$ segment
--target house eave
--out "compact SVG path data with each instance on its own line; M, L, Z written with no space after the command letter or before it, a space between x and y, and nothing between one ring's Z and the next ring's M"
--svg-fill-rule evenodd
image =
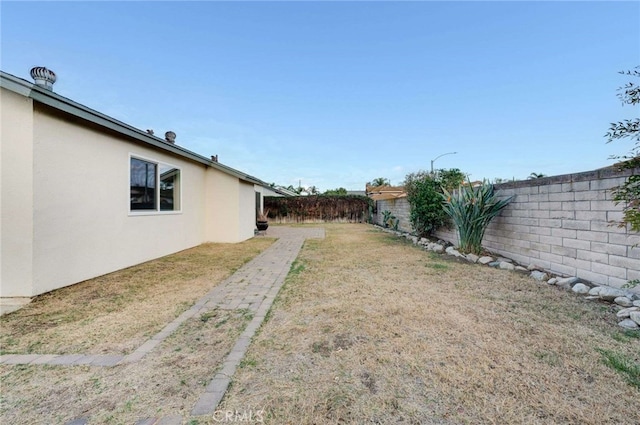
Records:
M212 160L174 144L169 143L148 133L71 100L65 97L7 73L0 71L0 86L17 94L30 98L37 102L99 126L105 128L142 143L153 147L221 171L248 182L263 185L264 181Z

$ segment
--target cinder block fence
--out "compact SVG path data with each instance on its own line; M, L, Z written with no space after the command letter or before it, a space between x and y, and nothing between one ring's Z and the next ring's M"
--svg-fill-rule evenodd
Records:
M622 206L613 204L611 189L623 183L631 174L640 174L640 169L620 171L610 167L594 171L500 184L495 186L497 196L502 197L514 196L511 202L492 222L484 235L483 246L492 252L514 260L524 265L535 264L548 271L565 276L575 276L593 283L619 287L634 279L640 279L640 245L640 234L615 225L622 217ZM458 244L457 233L451 229L439 229L434 236ZM405 203L408 208L406 199L398 199L395 204Z

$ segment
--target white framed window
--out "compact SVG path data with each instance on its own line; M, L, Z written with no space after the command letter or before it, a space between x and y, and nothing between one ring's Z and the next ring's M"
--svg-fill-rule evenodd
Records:
M130 155L129 161L130 165L130 213L181 212L181 172L180 168L166 163L137 156Z

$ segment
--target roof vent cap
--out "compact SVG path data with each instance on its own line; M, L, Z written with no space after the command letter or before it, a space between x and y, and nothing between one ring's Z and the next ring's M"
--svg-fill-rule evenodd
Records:
M171 131L167 131L165 134L165 140L170 143L173 144L175 144L176 134L175 132Z
M35 67L30 70L30 75L34 80L36 85L48 90L52 92L52 87L55 82L57 78L55 73L45 67Z

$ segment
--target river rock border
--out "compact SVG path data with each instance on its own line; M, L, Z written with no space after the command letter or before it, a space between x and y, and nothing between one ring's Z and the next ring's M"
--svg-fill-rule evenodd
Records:
M441 240L433 241L427 238L421 238L406 232L398 231L376 225L376 227L384 231L409 240L415 245L421 247L426 250L463 259L469 262L505 270L511 270L529 274L532 279L538 282L556 286L584 296L588 300L592 300L614 304L618 309L616 315L619 320L618 325L624 329L635 330L640 330L640 295L627 290L605 286L597 286L577 277L562 276L545 271L542 267L533 263L526 266L520 265L507 258L496 256L480 256L460 253L452 244Z

